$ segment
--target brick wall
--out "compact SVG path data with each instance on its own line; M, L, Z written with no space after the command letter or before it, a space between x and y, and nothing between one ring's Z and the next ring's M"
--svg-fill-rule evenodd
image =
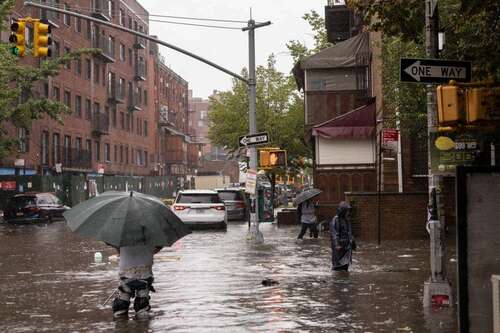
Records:
M381 193L381 240L426 239L427 233L425 229L425 225L427 217L427 193L387 193ZM368 241L376 241L378 237L378 221L377 214L378 210L377 199L377 193L373 192L369 193L352 193L346 193L346 199L353 207L353 232L356 238Z

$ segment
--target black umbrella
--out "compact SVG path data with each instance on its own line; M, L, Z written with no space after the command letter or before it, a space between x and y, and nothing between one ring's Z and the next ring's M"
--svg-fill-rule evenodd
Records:
M158 198L133 191L127 192L108 191L89 200L82 202L63 214L71 230L81 235L91 237L117 247L144 244L155 246L170 246L179 239L191 233L190 229L167 207Z
M307 189L298 194L294 200L293 204L297 206L300 204L322 193L322 191L318 189L314 188L310 188L308 189Z

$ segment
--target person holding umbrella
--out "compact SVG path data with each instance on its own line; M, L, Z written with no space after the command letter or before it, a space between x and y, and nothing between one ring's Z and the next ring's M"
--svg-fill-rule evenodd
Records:
M297 210L298 218L301 223L302 227L300 232L297 238L301 240L309 228L310 230L310 237L318 238L317 220L316 213L316 209L319 205L311 200L322 192L316 188L312 188L302 192L296 197L294 202L297 206Z
M117 291L119 296L114 300L112 308L114 316L127 315L130 304L130 299L135 296L134 307L137 317L147 314L150 309L149 300L149 291L154 291L152 286L153 278L152 270L153 256L165 246L170 246L183 237L192 232L159 198L132 191L126 192L108 191L77 205L63 214L71 230L81 235L92 237L109 245L119 250L120 257L119 268L120 285Z

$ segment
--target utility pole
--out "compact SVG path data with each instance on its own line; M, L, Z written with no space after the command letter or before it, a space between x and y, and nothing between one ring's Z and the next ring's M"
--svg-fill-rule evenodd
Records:
M243 31L248 31L249 35L249 77L248 84L249 106L249 127L250 135L257 133L256 106L256 81L255 58L255 29L266 26L271 24L271 22L257 23L252 19L249 19L247 27L242 28ZM257 176L256 187L256 194L250 198L254 202L255 212L251 217L251 221L247 239L256 243L262 243L264 240L263 236L259 229L259 222L258 215L259 211L258 194L258 178ZM257 171L257 148L254 146L250 146L250 169Z
M433 175L431 161L432 137L437 131L436 93L435 86L429 84L427 87L427 106L428 128L428 172L429 198L428 229L430 236L430 253L431 275L428 281L424 282L424 292L423 303L424 307L430 307L433 303L436 305L448 305L452 304L452 299L451 286L446 276L446 252L444 232L445 223L443 207L442 193L442 176ZM426 54L427 58L434 59L438 57L438 15L437 0L425 0L425 14Z

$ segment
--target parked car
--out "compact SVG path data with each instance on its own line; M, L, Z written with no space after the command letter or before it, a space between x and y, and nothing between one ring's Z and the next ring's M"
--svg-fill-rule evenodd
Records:
M51 193L25 193L16 195L10 198L4 211L4 220L8 223L19 223L42 222L51 222L57 219L64 219L62 215L69 207L63 205L55 195Z
M227 212L228 220L248 220L250 215L250 203L245 193L242 189L236 188L225 188L223 189L216 189L221 199L224 203L226 207Z
M187 225L194 229L207 229L211 228L220 229L227 229L227 215L224 203L222 201L216 191L206 190L181 190L178 194L172 207L175 214Z

